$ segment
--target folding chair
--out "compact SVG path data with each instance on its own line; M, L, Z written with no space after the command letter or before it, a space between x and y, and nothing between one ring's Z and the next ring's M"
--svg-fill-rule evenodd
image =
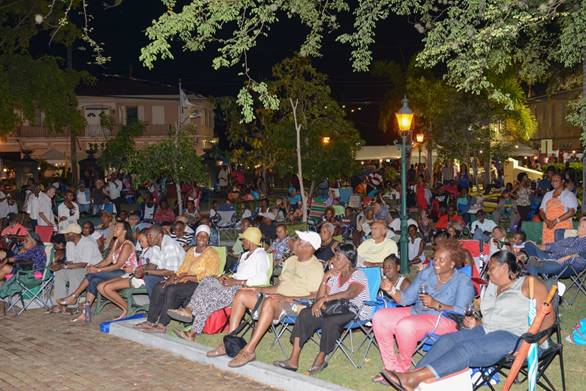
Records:
M52 303L51 292L53 287L54 277L50 267L54 259L54 253L53 244L45 244L45 251L47 255L47 262L43 271L42 277L39 279L35 277L35 273L31 271L17 271L13 277L0 287L0 298L4 299L4 314L12 311L18 316L28 309L34 302L43 308L49 309ZM19 302L21 306L19 311L16 306Z
M576 292L572 300L565 300L564 302L571 306L575 303L580 293L584 294L586 297L586 269L581 265L576 265L576 256L574 258L568 261L565 265L561 272L554 276L546 276L553 278L557 281L561 279L570 279L572 283L568 286L568 290L573 287L576 287Z
M366 319L362 320L358 318L358 315L351 321L345 325L341 336L336 342L336 346L326 359L328 361L332 358L336 351L340 350L355 368L359 368L363 366L370 349L373 345L378 348L372 327L371 321L377 309L380 308L378 298L378 294L381 282L381 269L378 267L369 267L365 268L358 268L365 273L368 281L369 301L366 301L362 304L372 308L370 316ZM364 337L357 348L354 347L353 334L357 330L361 332ZM364 353L358 362L354 360L353 355L360 350L365 345ZM349 344L346 344L346 339L349 339Z
M539 349L539 361L536 384L546 391L556 391L556 388L546 374L546 371L555 358L559 357L562 391L566 391L565 376L565 370L563 358L563 349L559 311L559 304L563 292L560 288L556 296L552 301L552 305L556 318L554 324L549 328L528 337L536 337L539 339L548 336L548 346L544 349ZM479 368L480 377L474 382L474 391L486 385L493 391L496 391L490 381L494 375L499 374L506 377L508 372L515 358L515 354L506 354L495 366L488 368ZM521 368L517 381L522 384L527 378L527 360ZM548 287L555 283L555 280L551 279L544 281ZM521 343L522 335L516 343Z
M237 334L241 336L245 335L249 330L254 329L255 324L256 320L254 319L251 311L247 310L246 311L241 323L246 323ZM267 256L269 261L269 267L267 273L266 284L256 287L266 287L271 286L271 280L273 272L273 268L274 264L273 259L273 254L268 254L267 252ZM270 330L274 332L274 323Z

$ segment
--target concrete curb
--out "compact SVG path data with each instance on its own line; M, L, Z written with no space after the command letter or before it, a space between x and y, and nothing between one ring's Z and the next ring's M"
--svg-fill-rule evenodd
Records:
M196 343L188 343L164 334L149 334L133 329L132 325L142 320L133 321L118 322L110 324L110 334L122 338L181 356L192 361L207 365L211 365L221 370L243 376L263 384L284 390L297 391L301 390L308 391L349 391L350 389L330 383L325 381L282 369L257 361L251 363L239 368L231 368L227 366L228 357L208 358L205 353L212 348Z

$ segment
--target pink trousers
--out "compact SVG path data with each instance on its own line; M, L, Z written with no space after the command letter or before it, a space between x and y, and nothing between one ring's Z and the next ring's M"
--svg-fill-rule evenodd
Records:
M407 372L411 367L411 358L415 351L419 341L422 340L426 333L432 331L438 319L438 315L411 315L411 307L399 307L395 308L382 309L376 312L372 321L375 336L380 348L381 355L385 369L401 372ZM455 323L451 320L442 317L435 331L436 334L445 334L457 331ZM394 344L396 339L398 354L395 353Z

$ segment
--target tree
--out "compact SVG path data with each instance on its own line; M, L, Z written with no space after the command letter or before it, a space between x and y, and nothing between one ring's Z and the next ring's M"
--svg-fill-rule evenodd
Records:
M306 193L311 196L316 184L326 178L336 178L351 174L355 166L355 155L362 142L356 129L344 117L345 113L332 97L330 89L326 83L326 76L315 69L307 58L297 56L283 60L272 68L272 80L267 82L268 91L279 99L279 110L273 111L261 107L257 109L254 121L247 123L243 122L240 113L233 100L227 105L225 100L223 112L228 120L228 137L234 150L237 161L263 165L276 171L280 175L296 172L299 179L305 222L307 217L307 204Z
M206 177L206 172L201 157L198 156L193 146L194 142L193 134L190 130L183 128L181 129L176 129L174 136L173 134L158 143L145 146L130 153L127 160L123 165L124 169L137 175L138 183L142 183L146 181L155 181L164 177L170 178L179 190L181 183L188 183L193 184L205 181ZM180 189L177 193L178 199L179 213L182 213L182 202Z
M140 122L132 122L121 127L120 128L114 137L110 138L105 144L100 156L99 161L101 166L107 168L114 168L118 169L122 168L135 147L134 138L142 135L144 131L144 124ZM102 127L110 121L102 121Z
M43 123L51 132L60 132L69 127L76 129L83 128L84 120L77 108L77 99L74 92L74 88L79 82L82 75L76 72L70 72L61 70L56 59L51 57L44 57L36 59L23 55L2 55L0 59L0 131L4 134L11 133L25 120L33 121L40 110L44 113Z

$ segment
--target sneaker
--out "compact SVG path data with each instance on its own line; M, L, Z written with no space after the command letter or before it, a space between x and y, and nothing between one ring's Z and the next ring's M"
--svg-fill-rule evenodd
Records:
M228 366L232 368L236 368L241 367L245 365L250 362L254 361L256 358L255 353L249 353L244 350L241 350L232 360L228 362Z

